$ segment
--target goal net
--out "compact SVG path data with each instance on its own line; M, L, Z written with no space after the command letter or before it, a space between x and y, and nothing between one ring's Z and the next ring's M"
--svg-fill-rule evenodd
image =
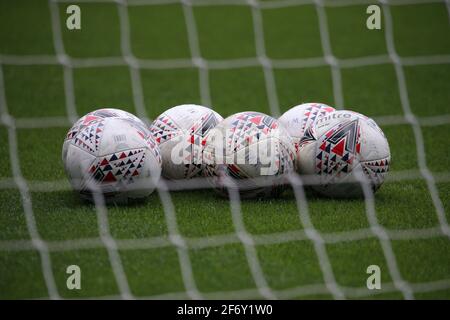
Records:
M373 1L357 0L330 1L320 0L291 0L269 1L245 0L146 0L88 1L112 3L118 8L121 56L73 58L67 53L63 39L60 8L73 2L64 0L50 0L48 4L55 55L26 55L0 54L0 104L1 126L6 129L6 144L12 176L0 179L0 192L11 189L19 191L29 239L8 239L0 237L0 255L9 252L35 251L39 254L41 270L49 298L58 299L63 297L52 266L52 253L98 248L105 249L118 290L117 297L126 299L143 298L134 294L122 261L121 252L140 249L174 248L176 252L184 290L143 297L152 299L252 298L287 299L315 295L328 295L335 299L360 298L383 293L398 292L404 299L414 299L417 294L450 290L450 273L445 265L435 267L447 269L447 277L431 281L415 282L407 280L399 266L399 258L391 242L441 238L450 240L450 230L442 196L437 184L450 182L450 172L446 171L436 175L427 166L427 151L422 128L450 125L450 114L440 114L436 116L419 117L414 114L409 101L410 93L405 76L405 67L437 64L441 65L450 64L450 54L401 57L397 52L391 11L393 7L431 3L425 0L377 1L381 9L387 54L340 59L333 53L327 8L374 4ZM248 230L242 210L243 201L236 192L230 191L229 206L235 232L201 237L190 237L181 232L173 196L173 191L209 188L209 184L202 179L173 182L161 180L156 192L161 200L168 235L128 239L114 237L110 229L108 209L101 197L94 198L99 237L80 238L71 240L45 240L39 229L33 204L32 192L46 193L71 190L66 180L31 181L23 176L23 164L31 159L22 159L19 150L18 131L23 129L60 127L67 128L82 115L77 109L73 70L120 66L128 68L131 80L132 98L137 116L151 123L145 100L141 74L144 70L158 70L192 68L198 69L198 84L201 103L207 106L214 105L210 86L210 73L215 70L229 70L248 67L262 67L264 84L270 113L277 118L281 113L275 71L321 67L330 67L334 105L338 109L343 109L345 105L341 71L354 68L390 64L394 70L403 114L374 117L379 126L409 125L412 130L418 169L390 172L386 183L401 182L406 185L415 180L423 181L430 196L432 205L429 209L436 217L437 224L431 227L392 229L380 223L376 208L376 198L368 186L362 181L364 192L364 210L369 226L346 231L324 232L313 223L309 202L304 187L308 184L295 174L288 176L302 229L272 233L256 234ZM129 8L139 6L158 6L178 3L182 8L191 58L157 59L141 59L133 55L130 28ZM5 66L53 65L62 67L66 117L55 116L32 118L14 117L8 105L7 82L4 73ZM202 57L197 20L194 11L197 7L220 6L242 6L250 9L256 56L247 58L209 59ZM323 56L294 59L280 59L268 58L262 12L305 5L313 6L317 17ZM242 245L249 270L255 286L244 289L206 292L200 289L192 262L191 250L220 247L230 244ZM359 241L373 238L378 241L387 266L388 281L382 282L382 290L368 290L363 282L358 288L340 284L326 246ZM289 243L296 241L311 241L323 282L296 286L281 289L271 285L264 270L258 248L265 245ZM450 8L449 1L432 1ZM396 209L390 208L394 216Z

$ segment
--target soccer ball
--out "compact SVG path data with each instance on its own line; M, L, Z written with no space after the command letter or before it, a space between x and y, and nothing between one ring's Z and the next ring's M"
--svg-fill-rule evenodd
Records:
M111 108L103 108L91 112L85 115L78 120L67 133L63 146L62 153L62 158L64 163L66 159L67 151L68 146L72 140L77 134L80 130L93 121L100 119L112 117L126 119L133 122L140 127L142 132L148 131L147 127L139 118L128 112L119 109Z
M296 168L299 172L298 153L300 142L307 143L311 140L311 127L317 122L319 118L335 110L334 108L322 103L305 103L293 107L287 111L279 118L279 122L284 126L292 138L297 155L296 160Z
M173 107L166 111L156 118L150 127L150 131L153 135L155 140L159 145L163 159L162 174L165 178L174 180L179 179L187 179L202 176L203 166L202 162L203 142L204 138L210 129L216 126L223 118L216 112L206 107L192 104L186 104Z
M241 198L252 198L279 195L284 188L285 180L285 175L293 170L295 152L291 138L277 120L267 115L257 112L241 112L228 117L209 133L206 138L203 158L206 164L205 175L220 194L228 196L228 188L238 190Z
M308 143L300 142L299 157L300 173L308 175L312 180L312 188L321 194L332 197L354 197L363 195L362 182L366 177L374 192L381 186L389 169L389 165L391 160L388 142L384 134L374 120L356 112L348 111L335 111L320 118L311 129L311 137L304 137Z
M82 198L93 201L93 192L103 193L106 202L119 202L146 197L152 193L159 179L161 171L161 158L159 148L148 131L143 131L139 123L122 118L108 117L93 120L83 127L65 144L66 149L66 156L63 160L65 169L73 188L79 192Z

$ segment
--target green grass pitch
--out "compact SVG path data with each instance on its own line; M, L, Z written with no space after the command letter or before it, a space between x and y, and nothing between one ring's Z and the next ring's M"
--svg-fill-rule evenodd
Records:
M63 67L59 64L23 65L2 62L1 57L55 55L48 1L0 0L0 64L3 74L4 90L9 114L19 123L39 123L39 118L67 117ZM73 192L39 188L34 186L67 184L60 157L62 144L68 126L55 124L44 128L18 128L16 132L21 173L29 186L32 207L40 237L50 243L72 239L100 238L95 207L81 202ZM136 239L159 238L169 244L156 248L118 250L132 295L139 297L164 296L187 297L177 248L168 241L168 228L161 200L156 193L143 203L130 206L109 206L108 213L110 232L114 239ZM425 229L439 226L438 216L425 180L420 176L415 136L412 125L406 123L381 126L389 139L392 156L392 175L405 173L413 178L385 183L375 197L375 208L380 224L388 230ZM427 165L437 181L438 195L444 206L446 218L450 220L449 144L450 126L450 71L450 63L404 66L405 78L412 112L420 119L444 119L441 124L421 126ZM130 41L133 54L139 59L190 59L191 55L182 4L129 6ZM201 55L206 61L257 57L251 9L248 5L193 6ZM312 4L261 10L266 53L270 59L304 59L324 56L316 7ZM275 293L302 286L316 285L325 289L290 298L333 298L324 285L324 277L312 240L300 240L256 246L257 257L268 285ZM66 298L119 296L120 292L106 248L100 247L71 250L50 250L51 266L59 295ZM214 297L217 292L232 292L227 297L242 297L243 292L260 299L243 246L239 241L213 247L188 249L193 278L199 292L205 297ZM391 6L395 47L400 57L450 55L449 13L443 3ZM394 64L388 63L341 69L344 106L377 119L404 115ZM58 4L66 54L75 58L121 57L120 20L116 3L83 3L79 4L82 11L82 31L68 31L65 27L66 3ZM391 241L400 274L408 284L446 281L447 285L429 292L418 290L414 298L450 298L450 239L444 235L421 239ZM368 239L325 244L326 250L337 284L344 288L365 288L367 265L378 264L382 271L382 290L375 294L363 289L361 296L371 298L403 298L402 293L388 284L393 282L379 239L372 237ZM73 68L73 82L76 110L79 116L99 107L108 106L121 108L136 113L129 66ZM186 240L235 234L230 204L210 190L171 192L180 233ZM225 117L237 111L252 110L270 113L263 68L256 66L209 71L209 85L212 107ZM340 60L387 54L384 19L382 31L365 29L366 4L326 8L332 53ZM167 108L182 103L202 103L198 69L194 67L178 68L140 69L145 110L152 119ZM0 298L45 298L49 295L43 275L41 258L37 250L6 250L0 248ZM300 102L318 101L334 105L333 80L330 66L303 68L274 68L274 75L281 112ZM275 233L303 231L293 191L288 191L279 199L241 201L244 226L252 236L259 237ZM323 234L349 231L369 227L364 200L334 200L319 198L308 192L308 207L314 227ZM15 240L30 240L22 200L18 188L0 188L0 244ZM0 183L13 178L7 126L0 122ZM66 266L78 264L82 271L82 291L66 289Z

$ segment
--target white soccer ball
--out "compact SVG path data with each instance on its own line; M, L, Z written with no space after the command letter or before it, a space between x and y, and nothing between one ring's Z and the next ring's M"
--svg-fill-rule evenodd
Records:
M299 158L300 172L312 179L312 188L323 195L334 197L354 197L363 195L362 181L368 181L374 192L381 186L389 169L391 158L388 142L384 134L374 120L358 113L344 110L330 113L320 118L311 129L312 141L308 136L308 143L300 143Z
M291 135L297 155L296 160L296 168L299 172L298 153L300 142L306 143L312 139L311 134L311 127L317 122L319 118L336 110L332 107L321 103L305 103L293 107L287 111L279 118L279 122L286 128L287 132Z
M93 201L92 193L97 192L103 194L107 202L119 202L146 197L152 193L160 177L161 169L161 158L159 149L156 143L148 132L142 130L141 126L136 122L121 118L108 117L92 120L74 135L67 144L67 152L64 161L65 170L74 189L78 191L83 198Z
M237 190L242 198L252 198L279 195L284 188L286 181L285 175L293 171L295 152L291 139L283 127L274 118L259 112L241 112L227 118L210 131L206 139L203 158L206 164L205 173L215 188L223 195L228 196L229 188Z
M203 145L204 138L210 129L216 126L223 118L216 112L206 107L192 104L186 104L173 107L169 109L156 118L150 127L150 130L161 151L163 163L162 168L162 174L165 178L174 180L181 179L187 179L201 176L203 169L202 159Z
M144 122L137 117L130 113L126 111L118 109L112 108L103 108L91 112L85 115L78 120L69 130L66 136L63 146L62 153L62 158L64 162L67 154L67 148L71 141L76 135L80 130L93 121L100 119L112 117L117 118L123 118L136 123L136 125L141 127L141 131L148 131L148 129Z

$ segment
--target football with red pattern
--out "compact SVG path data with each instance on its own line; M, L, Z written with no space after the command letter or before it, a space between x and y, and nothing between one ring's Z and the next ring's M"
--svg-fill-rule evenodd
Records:
M66 155L63 159L66 172L73 187L84 199L93 200L93 193L102 193L107 201L116 202L121 202L145 197L152 193L160 177L161 169L161 158L159 148L147 129L141 127L139 123L122 118L108 117L92 120L77 131L65 145Z
M390 151L388 142L383 132L374 120L358 113L346 110L329 113L320 118L311 128L310 135L306 136L300 141L299 158L298 157L300 174L307 175L306 179L312 184L312 188L323 195L331 197L355 197L363 195L363 185L368 184L375 192L384 181L391 161Z

